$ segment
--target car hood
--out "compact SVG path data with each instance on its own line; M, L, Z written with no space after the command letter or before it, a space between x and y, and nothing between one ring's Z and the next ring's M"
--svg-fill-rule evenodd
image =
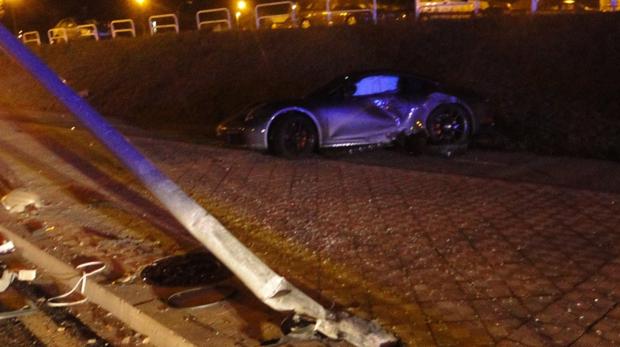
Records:
M225 119L222 123L225 124L236 124L245 123L247 119L252 119L252 120L268 118L275 112L280 109L294 106L303 107L306 102L302 99L289 99L287 100L282 100L270 102L259 102L246 106L231 116Z

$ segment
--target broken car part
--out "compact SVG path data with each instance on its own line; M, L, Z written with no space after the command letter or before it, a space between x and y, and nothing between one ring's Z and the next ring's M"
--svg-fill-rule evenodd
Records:
M29 207L40 208L42 207L42 203L40 197L35 193L29 192L20 188L13 190L1 198L0 201L4 208L11 213L21 213L26 211Z

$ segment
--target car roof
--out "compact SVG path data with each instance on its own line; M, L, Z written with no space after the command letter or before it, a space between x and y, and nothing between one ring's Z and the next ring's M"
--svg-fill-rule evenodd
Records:
M343 74L339 77L345 78L347 76L351 78L357 79L368 76L379 75L397 75L395 76L414 78L432 83L437 85L440 83L435 80L419 74L407 71L386 69L374 69L370 70L362 70L354 71L349 73Z

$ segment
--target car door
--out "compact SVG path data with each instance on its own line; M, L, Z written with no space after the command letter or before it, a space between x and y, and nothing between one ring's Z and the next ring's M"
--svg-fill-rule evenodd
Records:
M377 137L397 131L401 121L400 107L396 107L399 101L398 92L399 77L395 75L369 75L350 82L345 88L341 102L335 103L326 110L327 114L326 121L328 138L334 142L344 142L359 143L372 142Z

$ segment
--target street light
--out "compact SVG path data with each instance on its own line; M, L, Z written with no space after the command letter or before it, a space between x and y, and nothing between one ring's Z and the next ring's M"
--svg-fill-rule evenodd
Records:
M148 4L148 0L132 0L134 4L138 9L138 18L139 26L142 31L143 35L146 35L146 27L144 22L145 20L145 15L144 13Z
M237 27L238 28L240 28L241 27L240 22L240 18L243 12L244 12L248 9L248 5L246 1L244 0L238 0L236 4L236 9L235 16Z

